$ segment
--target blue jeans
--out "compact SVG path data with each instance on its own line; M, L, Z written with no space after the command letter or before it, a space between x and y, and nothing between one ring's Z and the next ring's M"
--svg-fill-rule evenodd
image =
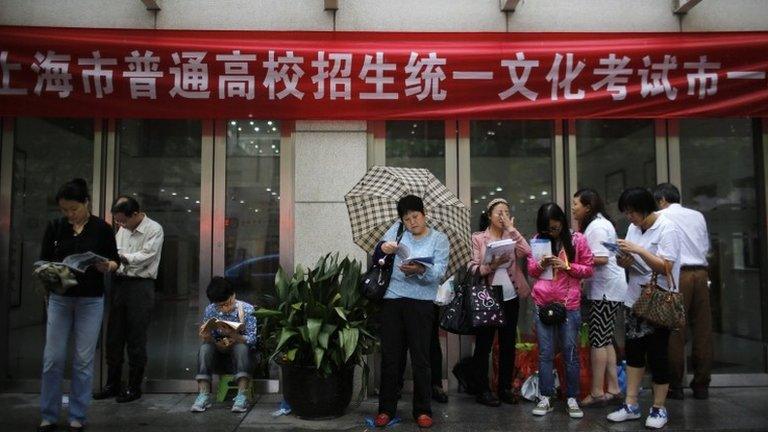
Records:
M91 399L94 364L94 356L103 317L104 297L68 297L52 294L49 298L47 312L46 341L43 359L41 397L41 413L43 419L53 423L58 422L61 406L63 377L67 352L67 344L71 333L74 333L74 358L72 362L72 375L69 398L69 422L76 421L85 423L87 409Z
M561 346L566 368L567 397L578 398L579 390L579 377L580 371L579 358L578 335L581 322L581 315L580 310L567 310L566 319L562 324L555 326L542 324L538 316L538 307L534 312L539 349L539 388L542 396L554 396L554 382L553 365L555 345L555 331L558 331L561 342Z

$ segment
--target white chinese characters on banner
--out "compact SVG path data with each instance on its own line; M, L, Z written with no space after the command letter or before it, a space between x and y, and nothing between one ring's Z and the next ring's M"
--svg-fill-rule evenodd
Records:
M152 51L146 50L142 56L138 50L133 50L129 56L124 59L128 66L129 71L123 73L123 76L129 78L130 93L132 99L147 97L151 99L157 99L157 78L162 78L165 73L158 71L160 60L159 56L154 56Z
M169 93L173 98L177 95L185 98L196 99L208 99L210 95L209 86L209 82L208 65L202 62L208 52L182 52L181 55L175 51L171 56L175 67L171 67L169 70L174 77L174 85Z
M539 66L539 60L526 60L523 52L516 52L516 60L501 60L501 66L508 68L512 86L497 95L501 100L505 100L517 93L519 93L531 101L537 100L538 93L527 88L526 84L530 76L532 69ZM521 74L518 73L517 68L524 68Z
M316 60L312 61L312 66L317 72L312 77L312 81L316 86L317 90L313 94L315 99L323 99L325 96L326 81L329 80L330 98L332 100L340 99L351 100L352 96L351 85L352 57L352 53L329 53L328 60L325 60L325 51L319 51ZM329 66L333 61L333 67ZM327 69L331 67L330 72Z
M113 80L113 71L110 69L104 69L103 66L113 66L117 65L117 59L113 58L102 58L99 51L97 50L92 52L92 57L88 58L78 58L78 65L84 66L81 72L84 90L86 94L91 94L91 81L93 81L93 88L97 98L101 99L106 95L110 94L114 91ZM87 65L91 68L86 68Z
M69 63L71 59L71 55L58 54L49 50L46 55L39 52L34 55L35 61L31 66L32 70L39 74L34 90L35 95L41 95L42 91L56 92L60 98L65 98L69 96L73 89L72 80L72 75L69 71Z
M298 99L303 99L304 92L297 90L299 79L305 74L299 65L304 61L303 57L295 56L293 51L286 51L286 56L280 56L275 60L275 51L271 50L268 53L268 60L262 63L267 72L263 82L263 86L268 88L269 100L282 99L291 94ZM280 91L276 93L276 85L281 82L284 88Z
M12 88L10 79L11 71L21 71L21 63L12 63L8 62L9 51L0 51L0 71L2 75L0 83L0 95L26 95L28 91L23 88Z
M587 94L608 93L613 101L625 101L633 94L642 98L659 97L671 101L678 100L678 92L687 83L686 95L701 99L717 95L719 79L765 79L765 71L721 71L722 63L709 59L710 55L698 55L697 60L678 63L677 55L669 54L631 58L614 52L589 59L590 74L584 73L587 59L578 60L573 52L554 53L550 64L541 57L535 59L518 50L512 58L499 59L497 64L466 70L478 64L451 64L449 58L435 51L423 52L411 51L407 59L400 57L396 62L384 51L355 54L347 52L308 51L300 55L294 50L266 50L263 55L236 50L215 55L216 64L212 67L206 60L214 56L205 51L183 51L160 55L148 50L133 49L123 58L124 64L116 58L102 56L102 51L96 50L78 57L49 50L36 52L31 62L20 62L7 50L0 51L0 95L54 94L60 98L69 98L76 90L101 100L114 95L118 87L127 85L131 99L158 99L159 85L171 98L210 99L214 92L220 99L255 99L257 78L266 90L262 97L274 101L289 99L303 100L306 91L312 87L313 100L398 100L402 95L418 102L449 100L455 82L462 80L485 81L481 88L503 101L515 98L535 102L551 88L550 99L583 100ZM160 67L166 59L172 80L162 80L166 73ZM34 89L19 87L19 82L35 82ZM500 66L507 79L493 79ZM28 71L35 72L28 81L21 78Z
M446 64L446 59L437 57L435 52L430 52L427 58L419 58L417 52L411 52L408 64L405 67L405 72L410 75L405 81L405 95L410 96L415 95L420 102L430 96L432 100L440 101L445 100L447 94L446 90L440 88L440 82L447 79L441 67Z
M230 97L240 97L249 100L255 99L255 77L249 74L248 63L256 61L256 55L252 54L241 54L240 50L233 50L231 54L224 54L216 55L216 61L224 61L224 74L219 76L218 87L219 99L224 99Z
M573 53L567 53L566 58L565 77L560 82L560 67L563 57L560 53L556 53L552 66L546 77L547 81L551 82L551 100L558 100L559 89L564 89L563 96L566 99L584 99L585 95L584 90L580 89L573 93L571 88L573 80L576 79L585 66L585 62L579 61L574 67L573 60Z

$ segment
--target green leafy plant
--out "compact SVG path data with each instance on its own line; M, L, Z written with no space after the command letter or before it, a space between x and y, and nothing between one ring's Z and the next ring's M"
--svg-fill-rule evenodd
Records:
M253 313L262 321L261 333L265 348L279 364L291 364L304 367L314 367L324 377L344 368L357 365L363 366L365 376L369 370L364 357L377 347L377 340L373 334L372 304L361 295L358 288L361 276L361 263L346 257L340 261L338 253L329 253L318 260L314 269L306 269L299 265L290 279L281 267L275 277L275 297L269 300L272 306L260 308Z

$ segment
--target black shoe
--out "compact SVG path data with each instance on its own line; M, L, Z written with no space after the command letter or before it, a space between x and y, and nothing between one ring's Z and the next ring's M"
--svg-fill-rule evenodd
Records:
M121 403L125 403L133 401L141 398L142 394L140 389L131 388L129 387L123 391L120 395L116 397L116 402Z
M56 423L52 423L44 426L37 426L36 431L37 432L53 432L57 430L58 429L58 425Z
M677 388L669 387L667 395L667 399L684 400L684 393L682 388L676 387Z
M121 393L121 388L116 386L108 385L103 388L103 390L95 393L91 396L95 400L100 400L107 399L119 396Z
M479 392L470 380L470 377L467 372L466 364L461 362L455 365L452 370L453 375L455 376L459 384L459 392L463 392L471 395L475 395L479 394Z
M499 392L499 397L498 397L501 402L508 404L518 404L519 402L519 398L512 391L508 390L504 390Z
M475 399L477 403L491 407L499 407L501 404L500 400L493 395L494 394L489 391L477 395Z
M446 393L444 391L441 386L434 385L433 387L432 385L432 399L440 403L447 403L448 401L448 397Z
M709 395L708 388L708 386L704 385L693 384L692 383L691 388L693 392L693 397L696 399L703 400L708 399Z

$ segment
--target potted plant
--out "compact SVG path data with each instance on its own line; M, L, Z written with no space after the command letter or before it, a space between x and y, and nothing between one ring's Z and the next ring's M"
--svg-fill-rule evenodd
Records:
M359 365L363 367L363 383L367 382L369 370L365 356L373 352L378 340L373 336L372 304L359 293L361 263L346 257L339 262L338 252L321 257L313 270L297 266L293 276L288 278L283 269L279 269L275 278L275 297L271 300L272 306L259 308L254 314L262 321L262 338L266 350L281 367L283 397L298 417L312 419L337 417L343 414L351 400L354 368Z

